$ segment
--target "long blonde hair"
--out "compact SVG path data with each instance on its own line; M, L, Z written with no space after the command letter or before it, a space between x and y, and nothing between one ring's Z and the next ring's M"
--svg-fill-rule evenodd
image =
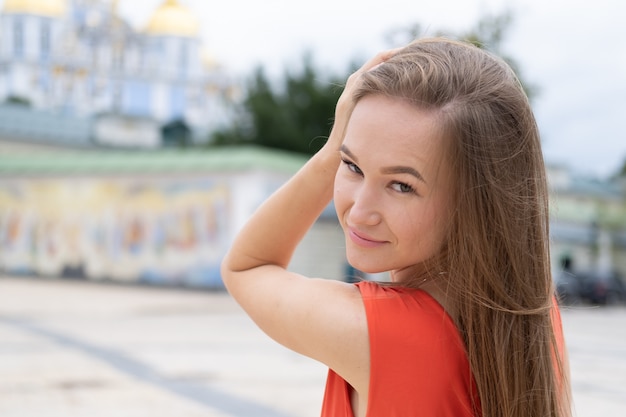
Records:
M417 107L437 112L448 146L447 161L452 170L456 206L448 226L448 236L441 255L430 262L426 271L444 271L448 295L454 306L457 325L465 341L469 361L478 389L480 402L475 408L485 417L570 416L569 385L562 357L559 353L551 316L554 299L549 257L549 224L546 176L538 129L528 100L516 76L504 61L472 45L446 39L436 38L416 40L384 64L364 75L363 85L356 93L355 100L371 94L380 94L412 101ZM401 284L416 288L423 280L422 276Z

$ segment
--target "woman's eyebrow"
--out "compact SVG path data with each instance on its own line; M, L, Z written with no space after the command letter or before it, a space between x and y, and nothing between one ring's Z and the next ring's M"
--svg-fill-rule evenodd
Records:
M391 166L381 168L381 173L386 174L408 174L413 176L421 182L426 183L424 177L415 169L411 167L407 166ZM342 145L340 150L353 160L358 163L358 158L348 149L346 145Z
M407 166L392 166L388 167L384 167L380 169L383 174L409 174L413 176L421 182L426 183L426 182L422 175L415 169L411 167Z
M340 151L344 153L349 157L355 161L359 161L358 160L354 154L349 150L345 144L342 144L340 148Z

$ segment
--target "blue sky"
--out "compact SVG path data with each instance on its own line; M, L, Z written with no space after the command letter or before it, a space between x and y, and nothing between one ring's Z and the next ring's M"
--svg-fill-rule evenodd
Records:
M291 0L231 0L227 1L181 0L202 22L202 35L206 46L218 61L235 73L245 76L257 65L262 65L271 73L280 74L287 68L297 64L305 50L313 50L315 65L342 75L350 62L362 60L388 45L385 41L385 32L417 22L429 33L442 29L460 30L472 27L481 15L511 9L516 17L505 44L505 51L519 61L524 77L541 88L540 94L533 103L544 142L544 151L548 162L565 164L581 174L604 177L616 172L626 159L626 130L621 126L626 114L626 3L620 0L597 0L593 2L583 2L560 0L441 0L426 2L399 0L370 1L356 0L317 0L313 2L298 2ZM121 0L119 11L139 28L146 23L151 13L163 0Z

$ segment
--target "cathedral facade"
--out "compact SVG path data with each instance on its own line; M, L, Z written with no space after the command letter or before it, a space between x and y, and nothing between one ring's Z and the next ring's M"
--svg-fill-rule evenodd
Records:
M177 0L165 0L152 14L144 28L135 29L118 12L118 0L4 0L0 16L0 103L26 104L36 111L52 111L66 116L87 117L98 115L118 116L129 119L153 121L161 126L174 122L182 122L198 135L206 134L228 120L227 104L232 96L234 85L226 72L207 57L200 34L200 21Z

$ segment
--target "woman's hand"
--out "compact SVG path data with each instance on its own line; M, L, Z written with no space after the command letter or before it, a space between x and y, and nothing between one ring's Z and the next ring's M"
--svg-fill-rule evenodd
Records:
M332 151L337 152L342 144L350 117L356 103L354 101L354 94L360 84L362 74L373 69L382 64L398 52L402 48L396 48L378 53L377 55L368 61L348 78L346 85L337 103L335 113L335 119L330 136L324 148L328 148Z

